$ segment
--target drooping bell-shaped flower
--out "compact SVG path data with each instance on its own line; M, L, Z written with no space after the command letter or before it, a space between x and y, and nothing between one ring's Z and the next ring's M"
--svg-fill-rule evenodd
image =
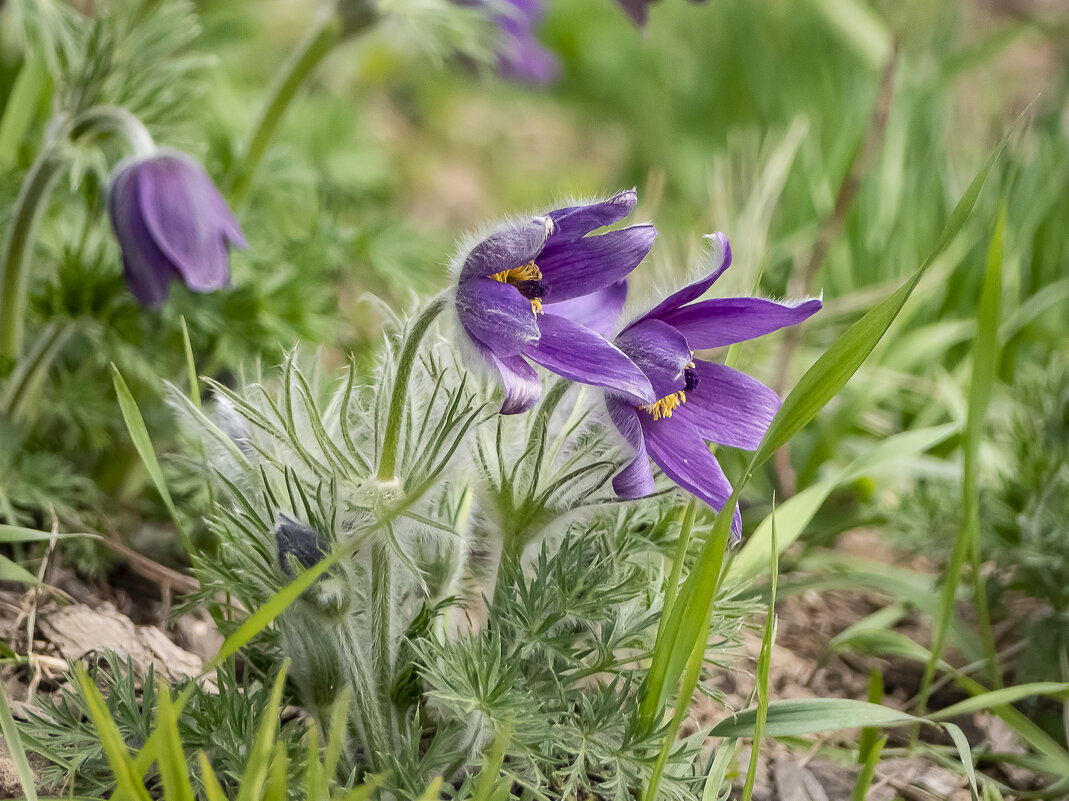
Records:
M750 450L756 449L780 406L778 395L759 381L730 367L696 358L695 351L717 348L760 337L776 330L802 322L821 308L821 299L808 299L791 305L753 297L712 299L696 302L731 264L731 251L726 236L718 233L709 238L713 241L712 271L705 277L675 293L623 329L613 342L648 376L658 400L642 405L614 395L604 398L610 419L626 440L631 452L631 461L613 480L614 491L622 498L637 498L654 491L650 459L674 482L720 512L733 489L706 442ZM742 531L738 509L733 510L732 530L738 537Z
M245 248L247 244L237 220L204 169L192 158L174 151L155 151L151 156L127 160L118 166L113 177L108 200L109 216L122 253L125 279L130 290L143 305L156 308L168 297L171 281L178 280L195 292L211 292L230 284L229 247Z
M550 83L559 76L560 66L557 57L538 42L536 30L544 14L544 0L452 0L457 5L485 9L497 30L496 48L498 59L498 70L501 76L514 81L528 83Z
M600 387L640 404L656 401L648 378L620 349L606 340L598 331L609 329L604 313L589 318L573 307L584 298L604 292L620 306L627 287L620 282L639 264L651 248L657 231L650 225L637 225L592 236L590 232L625 218L635 206L636 194L631 190L599 202L558 209L547 214L506 224L474 246L461 262L455 294L455 309L460 327L483 362L499 377L506 393L502 414L519 413L531 408L541 394L541 381L528 359L565 378ZM576 319L594 323L590 328Z

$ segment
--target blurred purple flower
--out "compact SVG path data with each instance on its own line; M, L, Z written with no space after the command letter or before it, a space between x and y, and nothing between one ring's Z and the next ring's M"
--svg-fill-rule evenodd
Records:
M483 8L488 12L500 35L497 44L499 74L513 81L531 83L548 83L556 80L561 70L556 56L538 42L535 31L544 14L543 0L452 0L456 5Z
M505 392L502 414L520 413L532 407L541 393L541 381L528 359L563 377L626 395L629 403L651 403L656 400L648 379L629 358L597 332L611 329L604 314L583 317L593 328L555 312L568 310L568 304L603 291L619 296L623 278L639 265L652 246L657 231L650 225L637 225L591 237L586 234L628 216L637 199L633 189L603 201L555 210L547 215L505 225L473 247L461 264L455 296L455 307L460 325L482 361L501 379Z
M613 341L648 376L658 401L642 404L609 395L605 399L610 419L631 447L632 461L613 479L613 488L621 498L636 498L653 492L654 484L649 458L674 482L720 512L733 489L706 443L755 450L781 404L777 395L760 382L733 368L695 358L694 352L750 340L803 321L822 308L820 299L810 299L794 304L783 304L760 298L720 298L696 302L731 264L731 250L726 236L714 234L713 272L679 291L627 326ZM741 520L737 508L733 513L732 530L736 537L741 536Z
M111 222L121 249L126 282L131 291L143 305L158 308L168 296L171 281L177 279L195 292L209 292L230 285L229 246L244 248L247 244L238 222L210 178L198 163L183 153L163 152L148 158L127 161L119 165L112 180L108 203Z
M618 3L632 20L637 27L645 27L647 21L649 6L658 0L617 0ZM690 0L694 3L702 3L706 0Z

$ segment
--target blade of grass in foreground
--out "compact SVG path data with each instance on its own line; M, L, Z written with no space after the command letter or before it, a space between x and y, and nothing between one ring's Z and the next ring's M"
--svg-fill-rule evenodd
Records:
M137 451L175 524L187 553L193 553L192 541L182 523L169 491L153 447L151 439L139 409L122 375L113 363L113 381L124 421Z
M963 520L945 575L938 613L933 625L931 653L924 672L918 698L918 710L924 712L953 615L961 571L967 559L971 562L974 602L990 680L995 685L1000 684L997 656L986 600L986 592L980 570L979 450L985 426L986 414L997 372L999 311L1001 289L1002 245L1006 214L1003 208L990 243L972 357L972 374L963 444L962 504Z
M770 702L770 678L771 654L776 634L776 622L775 609L778 579L778 551L776 531L776 509L774 503L771 515L771 592L762 640L762 645L758 660L756 679L757 714L752 742L751 753L742 795L742 801L751 801L756 778L760 748L767 719L768 706Z
M7 701L5 693L0 692L0 727L11 758L15 765L21 787L26 801L37 801L35 778L27 759L20 735Z

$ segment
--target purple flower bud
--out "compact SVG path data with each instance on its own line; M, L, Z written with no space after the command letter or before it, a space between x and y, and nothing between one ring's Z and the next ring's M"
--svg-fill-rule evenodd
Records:
M283 513L279 513L278 520L275 530L275 535L279 565L287 576L294 576L292 560L305 569L313 568L325 555L324 543L319 533L312 528L291 518Z
M647 21L649 6L657 0L616 0L621 7L638 27L645 27ZM694 3L702 3L706 0L690 0Z
M121 249L127 285L141 303L152 308L159 307L168 296L170 282L176 278L195 292L210 292L230 285L229 246L246 247L247 243L236 219L210 178L198 163L186 155L172 151L121 163L114 173L108 203L113 228Z

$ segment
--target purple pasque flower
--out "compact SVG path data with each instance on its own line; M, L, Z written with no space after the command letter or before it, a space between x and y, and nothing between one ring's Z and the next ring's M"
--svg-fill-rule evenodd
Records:
M520 413L531 408L541 394L541 381L528 359L570 380L605 388L614 397L620 393L636 404L656 401L649 379L623 352L597 332L610 328L603 316L584 317L574 304L586 296L602 293L619 297L621 280L639 264L651 248L656 235L653 225L637 225L592 236L590 232L623 219L632 211L637 198L634 189L601 201L558 209L545 215L509 223L475 245L461 262L455 295L455 308L460 326L482 361L499 377L505 391L502 414ZM557 311L579 314L575 320ZM576 319L593 323L592 329Z
M118 166L113 177L108 200L109 216L122 253L125 279L130 290L142 304L156 309L168 297L171 280L180 280L192 291L207 292L229 286L229 246L244 248L247 244L238 222L208 175L194 159L176 151L158 151L152 156L125 161Z
M760 298L719 298L695 302L731 265L731 251L727 238L720 233L710 236L713 243L712 273L675 293L623 329L614 341L649 378L658 400L644 405L609 395L605 399L610 419L631 447L632 460L612 481L617 496L636 499L654 490L650 459L674 482L720 512L733 490L706 442L750 450L756 449L780 406L778 395L759 381L733 368L696 358L695 351L721 347L763 336L776 330L802 322L822 307L820 299L808 299L791 305ZM733 512L732 530L736 537L741 536L741 520L737 508Z
M498 68L502 76L514 81L530 83L548 83L556 80L560 71L559 62L555 55L540 44L534 32L544 15L543 0L452 0L456 5L486 9L499 33L497 44Z

